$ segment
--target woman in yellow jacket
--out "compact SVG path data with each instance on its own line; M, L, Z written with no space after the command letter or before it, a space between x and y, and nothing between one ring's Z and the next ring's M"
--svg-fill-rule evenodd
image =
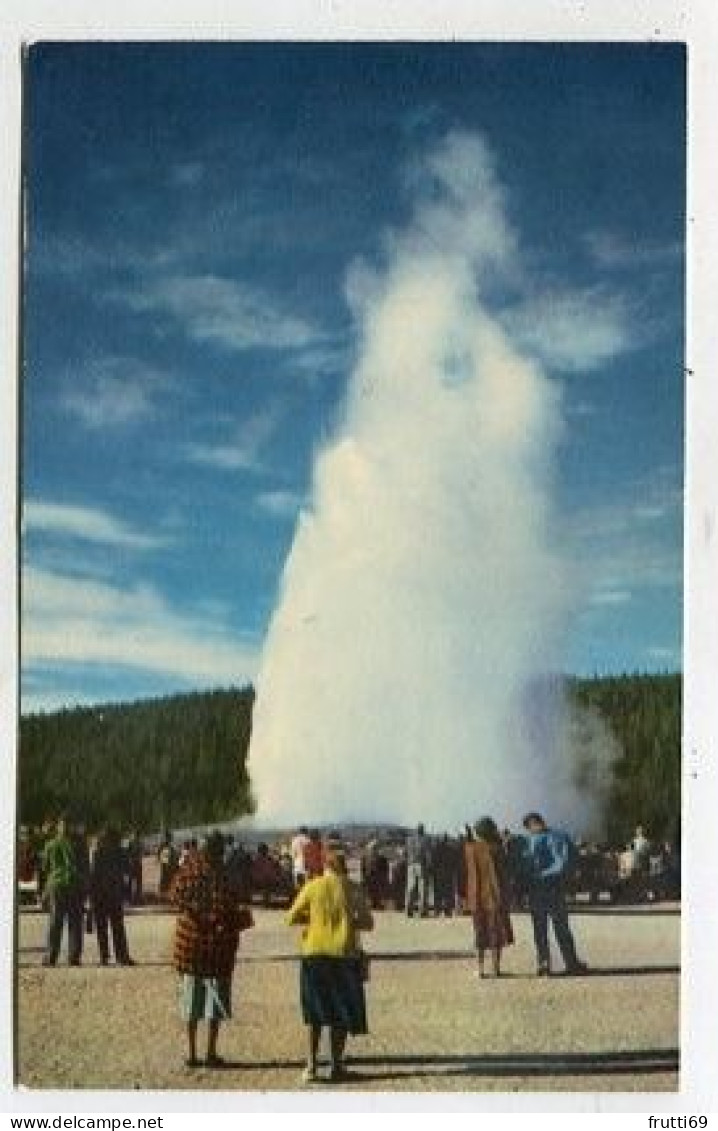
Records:
M324 874L306 883L300 890L288 914L289 925L303 925L300 968L300 1000L303 1019L308 1029L309 1055L302 1079L308 1083L317 1079L317 1060L322 1028L330 1028L331 1080L339 1080L343 1073L343 1058L347 1035L365 1034L367 1029L364 983L365 960L361 950L359 932L373 928L372 915L362 889L348 880L345 857L341 852L331 851L326 854Z

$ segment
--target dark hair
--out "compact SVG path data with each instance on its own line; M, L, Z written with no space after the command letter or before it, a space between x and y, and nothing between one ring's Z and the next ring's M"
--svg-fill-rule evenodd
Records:
M207 838L205 846L205 852L208 859L211 863L222 862L224 854L224 838L222 833L218 831L213 831Z
M483 817L475 823L475 832L478 837L490 843L499 843L501 839L497 825L491 817Z
M340 850L329 849L325 856L325 865L338 875L347 875L346 857L344 852Z
M537 812L534 811L527 813L522 822L524 828L528 828L531 823L540 823L541 825L545 825L544 817Z

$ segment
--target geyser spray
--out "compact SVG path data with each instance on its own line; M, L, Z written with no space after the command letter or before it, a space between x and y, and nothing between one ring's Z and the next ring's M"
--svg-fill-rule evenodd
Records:
M487 297L509 284L520 265L490 153L479 137L451 134L424 160L413 217L405 232L391 235L382 268L354 267L347 287L361 346L337 434L316 459L310 504L300 515L262 657L249 762L261 822L274 825L373 819L455 830L484 812L511 823L531 807L578 828L590 823L594 799L575 787L566 740L571 733L549 674L560 669L563 633L570 602L570 576L552 500L555 453L562 426L560 387L514 347ZM536 727L536 688L554 688Z

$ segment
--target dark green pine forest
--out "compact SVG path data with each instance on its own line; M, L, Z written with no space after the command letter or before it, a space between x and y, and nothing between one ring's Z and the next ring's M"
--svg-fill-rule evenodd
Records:
M109 822L145 833L229 820L252 811L253 801L247 766L254 692L247 688L178 695L134 703L72 709L23 717L20 724L18 801L20 823L36 825L64 811L94 830ZM615 843L624 842L638 823L643 823L652 838L675 839L679 832L681 769L681 675L634 675L566 681L568 693L577 704L599 714L615 736L619 751L606 801L605 824L608 837Z
M609 727L618 742L621 753L613 768L613 778L604 816L607 836L614 843L623 843L639 823L644 825L652 839L677 840L680 836L682 745L682 678L680 674L634 675L569 681L569 691L579 705L596 710Z
M252 803L246 767L254 694L251 689L182 694L134 703L74 709L23 717L20 726L19 773L20 822L35 825L63 811L93 830L111 822L124 830L149 831L223 821L251 811Z

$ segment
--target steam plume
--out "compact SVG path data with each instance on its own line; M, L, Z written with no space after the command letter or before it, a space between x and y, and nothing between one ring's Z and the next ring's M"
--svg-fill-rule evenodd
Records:
M316 458L311 506L300 517L266 643L258 682L250 765L261 821L274 824L373 819L455 828L484 811L513 822L528 808L545 808L555 819L586 825L592 801L576 791L566 750L566 728L554 695L537 727L536 699L548 673L559 669L569 578L551 507L553 462L561 427L560 387L515 349L490 309L489 296L521 276L517 248L490 153L480 137L452 133L413 171L414 215L405 233L388 238L384 269L353 268L347 289L359 329L360 355L349 385L343 421L334 440Z

